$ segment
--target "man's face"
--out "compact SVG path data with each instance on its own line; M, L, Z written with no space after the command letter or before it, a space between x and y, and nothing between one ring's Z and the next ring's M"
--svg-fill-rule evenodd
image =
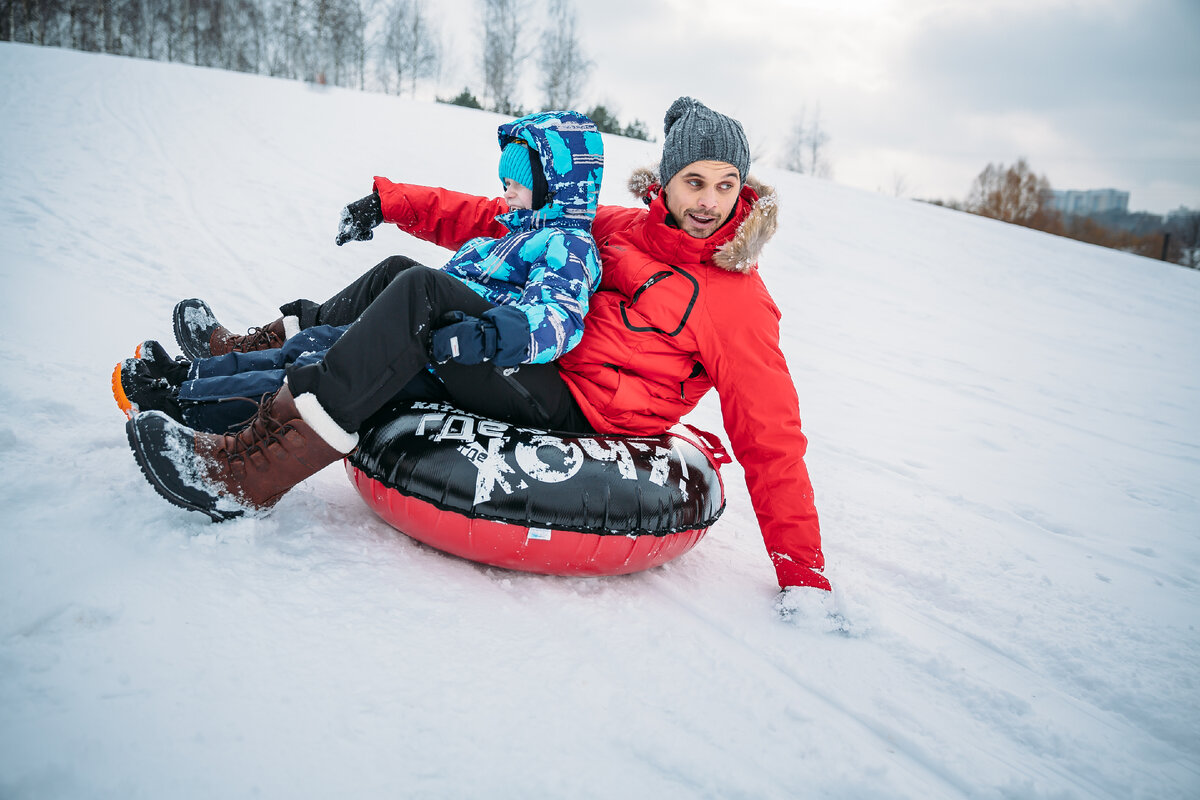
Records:
M725 162L707 160L694 162L686 166L673 176L665 189L667 208L678 226L688 234L696 238L709 238L729 216L733 209L742 188L737 168Z
M528 209L532 208L532 190L506 177L505 182L505 190L503 196L508 205L510 210L524 209Z

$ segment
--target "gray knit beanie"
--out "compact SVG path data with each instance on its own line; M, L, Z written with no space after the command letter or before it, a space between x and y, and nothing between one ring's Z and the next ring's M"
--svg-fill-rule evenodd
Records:
M750 153L748 141L741 125L737 120L714 111L692 97L681 97L672 104L665 116L665 136L660 171L661 186L665 187L678 171L694 161L713 160L731 164L738 170L741 181L745 182L750 166Z

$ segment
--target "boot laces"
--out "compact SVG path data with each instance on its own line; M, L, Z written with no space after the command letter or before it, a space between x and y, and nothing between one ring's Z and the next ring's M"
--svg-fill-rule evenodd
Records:
M277 334L265 327L251 327L244 336L239 337L234 349L240 352L252 352L281 345L282 341Z
M244 461L255 452L261 452L273 442L280 440L284 434L291 429L291 426L276 419L273 415L273 405L275 394L266 392L260 399L255 413L244 422L236 432L224 434L220 453L231 462L239 459ZM252 398L236 398L248 400L253 402Z

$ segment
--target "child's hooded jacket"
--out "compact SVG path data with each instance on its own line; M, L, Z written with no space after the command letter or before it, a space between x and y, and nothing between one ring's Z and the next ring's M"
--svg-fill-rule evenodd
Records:
M601 271L596 247L590 231L597 207L603 169L602 136L589 118L574 111L535 113L498 127L499 148L515 140L526 143L539 157L534 165L534 202L545 199L540 208L511 210L494 217L508 232L498 238L479 237L468 240L442 268L497 306L484 314L498 326L500 354L496 363L547 363L563 355L581 340L590 297L599 284ZM419 237L429 239L428 231L456 223L448 212L459 193L392 182L376 176L375 187L380 196L384 219Z

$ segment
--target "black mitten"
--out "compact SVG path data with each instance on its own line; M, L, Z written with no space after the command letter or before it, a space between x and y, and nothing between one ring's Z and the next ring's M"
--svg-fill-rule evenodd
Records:
M373 191L371 195L365 197L348 205L342 210L335 244L339 246L350 240L365 241L373 238L373 228L384 222L381 207L381 203L378 193Z

